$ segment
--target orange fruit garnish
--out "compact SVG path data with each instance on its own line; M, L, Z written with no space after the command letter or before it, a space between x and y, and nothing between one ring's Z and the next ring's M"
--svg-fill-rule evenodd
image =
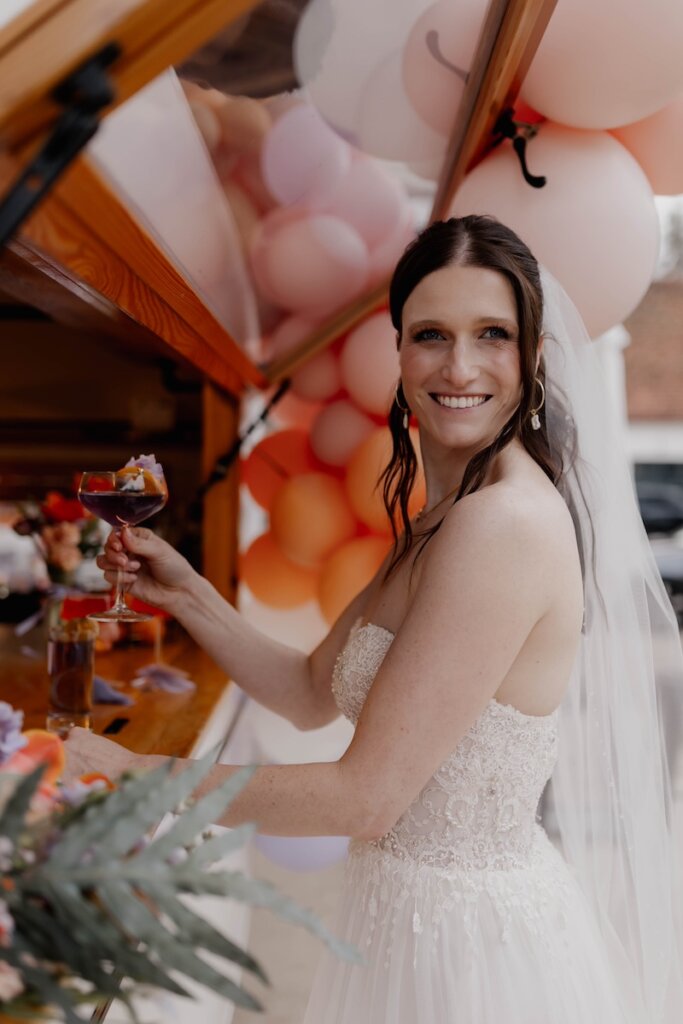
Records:
M135 466L127 466L116 471L116 476L123 475L136 475L142 472L146 490L153 493L164 493L164 488L162 483L151 471Z
M46 764L47 768L43 776L43 783L53 784L60 778L66 763L66 757L63 744L60 737L43 729L28 729L21 734L29 741L18 754L32 762L35 767L41 763Z

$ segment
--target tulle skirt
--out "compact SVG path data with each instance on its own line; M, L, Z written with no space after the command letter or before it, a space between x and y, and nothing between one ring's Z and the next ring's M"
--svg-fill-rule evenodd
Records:
M447 870L404 860L369 843L352 842L335 933L354 945L365 958L363 967L343 962L327 950L323 950L303 1024L647 1024L630 969L623 958L616 937L606 938L600 933L583 893L566 863L538 825L529 864L502 870Z

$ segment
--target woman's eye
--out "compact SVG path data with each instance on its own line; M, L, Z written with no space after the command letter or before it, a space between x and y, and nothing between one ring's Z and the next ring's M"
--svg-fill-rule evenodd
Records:
M442 334L435 328L427 328L418 331L414 336L414 340L418 341L439 339L442 338Z
M495 340L505 340L510 338L510 333L506 328L494 325L492 325L485 330L483 336L491 338Z

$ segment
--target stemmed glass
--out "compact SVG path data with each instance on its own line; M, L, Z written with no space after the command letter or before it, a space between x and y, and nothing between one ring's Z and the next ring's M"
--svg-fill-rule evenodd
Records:
M94 515L110 524L119 536L124 527L137 525L162 509L167 502L168 490L163 476L137 466L129 466L117 471L87 471L82 474L79 486L78 495L81 504ZM134 611L127 605L122 580L122 570L118 569L114 603L108 611L92 613L87 617L99 621L145 621L153 617L149 614Z

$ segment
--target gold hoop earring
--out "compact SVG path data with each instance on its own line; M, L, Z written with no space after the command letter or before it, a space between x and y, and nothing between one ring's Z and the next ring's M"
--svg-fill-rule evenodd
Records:
M402 405L399 399L399 388L402 392L402 383L400 380L395 387L394 401L399 410L403 413L402 425L404 430L408 430L410 409L407 405Z
M530 409L531 424L532 430L539 430L541 427L541 423L539 413L545 402L545 389L542 381L537 375L534 379L534 383L538 384L541 390L541 398L538 406Z

